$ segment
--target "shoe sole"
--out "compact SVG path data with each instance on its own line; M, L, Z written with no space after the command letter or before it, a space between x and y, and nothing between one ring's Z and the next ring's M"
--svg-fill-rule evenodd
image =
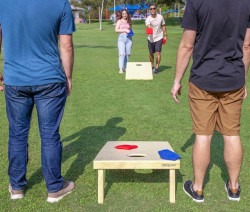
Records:
M193 201L199 203L203 203L204 202L204 198L203 200L200 200L194 199L185 189L183 185L183 190L189 197L193 199Z
M11 198L10 196L11 200L21 199L25 196L22 194L12 194L12 190L10 186L9 187L9 192L11 196Z
M71 193L73 191L70 191L61 196L57 198L48 197L47 200L47 202L51 203L55 203L59 201L67 195Z
M239 202L240 201L240 197L238 198L233 198L228 195L228 193L226 185L225 186L225 190L227 194L228 199L231 201L235 201Z

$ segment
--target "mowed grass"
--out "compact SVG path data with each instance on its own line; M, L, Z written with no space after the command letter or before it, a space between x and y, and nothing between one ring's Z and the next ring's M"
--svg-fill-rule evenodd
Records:
M71 96L67 100L64 117L61 126L61 136L64 150L63 154L62 171L65 178L76 182L76 190L57 204L50 204L46 202L47 192L41 171L40 158L40 140L37 123L37 117L34 109L29 139L29 160L27 176L28 182L24 200L10 201L8 190L8 177L7 173L8 165L7 153L8 125L5 109L5 102L3 93L0 94L0 134L1 138L0 147L0 211L130 211L250 211L249 174L250 153L249 134L250 118L249 113L250 109L249 98L244 103L242 113L242 124L241 133L244 150L244 159L240 179L242 190L241 202L237 203L228 201L224 188L224 181L228 178L225 165L223 161L223 141L220 134L215 133L212 144L211 162L205 183L205 204L196 204L182 192L183 182L193 176L191 155L194 138L188 105L187 94L188 70L183 81L183 88L180 104L173 103L170 94L174 76L176 53L183 29L178 26L167 26L169 39L167 45L163 46L162 58L160 72L152 81L125 81L125 75L118 75L118 62L117 35L112 24L103 23L103 30L99 31L99 24L77 25L77 31L74 35L75 55L75 62L73 78L73 88ZM110 170L106 172L105 199L103 206L97 203L97 171L93 169L93 159L105 143L110 140L129 141L168 141L177 153L182 156L181 167L176 176L176 204L169 204L169 176L167 171L157 170ZM147 42L143 23L133 26L135 34L130 62L148 62ZM0 55L0 68L3 64L3 55Z

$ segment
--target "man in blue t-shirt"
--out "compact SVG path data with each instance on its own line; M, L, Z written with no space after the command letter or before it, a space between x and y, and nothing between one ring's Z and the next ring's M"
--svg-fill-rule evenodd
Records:
M2 29L0 24L0 53L1 55L1 51L2 39Z
M225 184L225 186L229 200L240 201L240 186L238 181L242 162L242 147L239 134L241 109L243 100L247 95L245 84L250 57L250 0L243 0L239 1L231 0L188 0L185 11L182 23L184 30L177 54L176 70L174 82L171 92L174 100L179 103L177 96L181 94L181 82L190 60L193 55L193 62L189 82L189 101L193 125L193 131L196 136L193 151L193 158L194 180L189 180L185 182L183 188L186 194L192 198L195 202L204 202L203 189L204 180L210 161L210 147L212 136L215 130L219 132L223 135L224 143L224 158L228 171L229 179Z
M3 77L1 73L0 74L0 91L4 90L3 89L3 85L2 87L3 83ZM2 29L0 24L0 54L1 52L2 38Z
M70 95L72 84L72 74L74 57L73 50L72 34L75 30L75 25L70 5L68 0L50 0L36 1L22 0L18 1L8 0L0 0L0 24L2 28L4 51L4 74L0 76L0 81L4 83L7 116L9 123L9 132L8 151L9 165L8 172L10 180L9 191L11 195L11 199L19 199L24 197L24 190L27 183L26 177L28 157L28 137L33 107L36 106L41 142L41 152L42 170L48 192L47 202L57 202L73 190L75 186L74 182L64 180L61 174L62 144L61 145L59 130L67 95ZM58 43L60 47L59 52Z

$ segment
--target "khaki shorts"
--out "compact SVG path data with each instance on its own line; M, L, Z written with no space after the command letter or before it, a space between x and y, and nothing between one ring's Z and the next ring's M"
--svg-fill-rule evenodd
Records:
M245 87L240 88L240 89L228 92L217 92L219 93L208 92L200 89L190 82L189 85L189 102L190 108L193 124L193 132L197 135L213 135L214 130L219 131L222 135L235 136L239 136L240 126L240 120L243 98Z

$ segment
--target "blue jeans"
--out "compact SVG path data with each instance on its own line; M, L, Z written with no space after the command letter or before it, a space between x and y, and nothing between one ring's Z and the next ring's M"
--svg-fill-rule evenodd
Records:
M131 37L127 37L127 33L121 33L120 35L119 33L118 42L119 58L119 69L126 69L128 60L131 53L132 43L132 39Z
M39 129L41 140L41 152L42 170L48 192L57 192L63 187L63 179L61 173L62 145L60 139L59 129L63 114L67 95L66 83L55 83L39 86L5 86L6 110L9 123L9 132L8 151L9 165L8 172L10 179L10 184L14 190L22 190L27 183L26 176L28 157L28 137L32 112L34 105L36 105Z

